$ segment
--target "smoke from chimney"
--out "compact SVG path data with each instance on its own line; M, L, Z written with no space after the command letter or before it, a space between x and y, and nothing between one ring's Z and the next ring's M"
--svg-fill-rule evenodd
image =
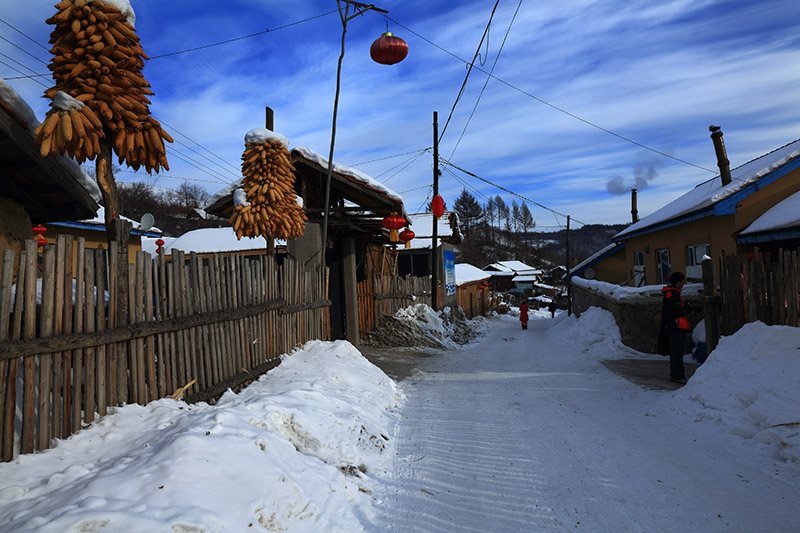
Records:
M609 193L615 195L621 195L626 194L633 189L641 190L647 187L649 183L658 177L658 169L661 165L661 160L654 154L645 154L640 157L640 162L634 167L632 178L627 180L620 175L616 175L610 178L606 184L606 188Z
M717 159L717 164L720 170L720 175L723 187L731 183L730 164L727 155L723 139L723 134L719 126L711 125L709 129L714 146Z

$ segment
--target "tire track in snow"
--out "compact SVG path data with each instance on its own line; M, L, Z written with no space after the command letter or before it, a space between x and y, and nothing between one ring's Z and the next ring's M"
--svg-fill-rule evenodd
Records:
M571 339L558 339L539 326L521 334L516 323L499 322L499 329L465 350L445 352L422 363L419 374L401 383L408 397L395 433L396 453L393 479L387 481L381 498L383 515L373 531L419 532L488 531L719 531L742 530L783 531L799 517L791 502L799 497L797 486L777 484L771 475L743 462L740 455L726 451L716 439L694 432L690 421L678 424L669 416L659 417L664 392L645 391L613 374L585 353L596 348L574 345ZM753 489L765 493L760 497L776 505L752 512ZM730 478L737 476L743 480L723 494L717 488L731 485Z

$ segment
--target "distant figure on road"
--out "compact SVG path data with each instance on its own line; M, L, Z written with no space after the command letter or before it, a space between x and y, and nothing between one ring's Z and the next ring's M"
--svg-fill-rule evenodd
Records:
M680 272L674 272L670 276L668 285L662 288L663 299L662 304L662 327L668 338L670 362L670 380L682 384L686 383L685 372L683 361L685 342L685 334L691 330L687 316L692 312L693 308L690 304L682 302L681 289L686 283L684 274Z
M551 313L551 318L554 318L555 312L557 308L556 302L552 301L548 304L548 309Z
M529 308L524 301L519 308L521 325L523 330L526 330L528 321L529 320L528 313Z

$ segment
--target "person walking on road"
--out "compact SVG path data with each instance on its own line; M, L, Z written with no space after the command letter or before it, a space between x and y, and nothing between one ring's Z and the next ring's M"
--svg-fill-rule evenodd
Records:
M521 325L523 330L526 330L528 321L529 320L528 313L529 308L524 301L519 308Z
M691 330L687 316L694 310L691 304L682 302L681 290L686 282L684 274L680 272L675 272L670 275L669 284L662 288L662 329L668 339L670 362L670 381L682 384L686 383L685 371L683 360L686 333Z

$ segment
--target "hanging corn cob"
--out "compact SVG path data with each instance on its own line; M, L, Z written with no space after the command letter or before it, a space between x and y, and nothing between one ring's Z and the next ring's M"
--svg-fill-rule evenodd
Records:
M290 161L290 155L286 147L288 143L285 139L263 128L249 131L245 138L246 146L242 159L242 171L243 179L241 189L245 196L237 201L231 219L237 238L263 236L267 238L294 239L303 234L306 218L303 208L298 204L294 188L294 168Z
M94 159L100 152L100 139L110 142L120 161L137 170L143 165L148 172L168 169L164 141L172 142L171 138L150 115L148 95L154 94L141 72L147 57L128 18L132 13L129 7L125 14L119 9L127 4L118 0L64 0L55 5L58 12L45 22L55 26L50 39L54 56L49 66L56 84L44 93L52 100L60 92L85 105L79 106L70 101L67 111L55 104L36 133L42 155L68 154L81 162Z

